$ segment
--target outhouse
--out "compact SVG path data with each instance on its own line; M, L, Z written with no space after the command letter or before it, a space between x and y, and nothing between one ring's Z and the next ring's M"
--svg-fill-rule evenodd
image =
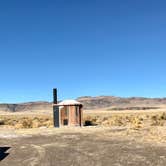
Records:
M83 120L82 122L83 113L82 109L83 105L79 102L75 100L65 100L59 103L57 103L57 91L58 90L54 89L54 98L53 109L54 121L54 125L55 127L70 126L82 126Z

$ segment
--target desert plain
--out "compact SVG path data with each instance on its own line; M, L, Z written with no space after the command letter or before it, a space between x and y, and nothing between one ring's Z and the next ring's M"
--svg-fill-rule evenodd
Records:
M85 166L89 165L94 166L144 166L165 166L166 162L166 107L161 107L160 109L138 110L128 110L114 111L102 108L103 109L84 110L84 123L87 126L79 127L71 127L55 128L53 127L52 114L51 112L47 113L17 113L1 112L0 117L0 165L5 166L15 165L18 166L77 166Z

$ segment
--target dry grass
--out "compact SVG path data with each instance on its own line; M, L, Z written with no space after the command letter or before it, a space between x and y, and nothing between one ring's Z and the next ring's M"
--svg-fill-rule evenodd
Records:
M97 125L109 127L110 126L124 126L133 129L139 129L144 127L155 126L166 126L166 112L160 112L162 111L156 112L142 112L140 111L139 113L135 112L128 112L128 111L120 113L121 112L114 113L108 112L108 111L104 113L99 111L100 112L90 113L90 114L85 111L83 121L84 119L84 124L89 125ZM19 114L14 114L10 115L0 115L0 126L5 127L18 129L23 128L30 128L49 127L53 127L53 118L51 114L50 115L42 114L44 115L34 114L25 114L27 115Z
M148 112L148 114L143 112L141 113L140 111L138 114L133 112L134 113L130 113L126 112L126 114L124 113L120 114L119 111L117 114L115 113L111 115L112 114L89 114L84 116L84 121L88 120L90 124L94 125L111 126L125 126L134 129L138 129L143 127L156 126L165 126L166 124L166 112L158 112L152 113Z
M19 115L2 115L4 116L0 116L0 125L3 126L1 125L8 127L17 128L15 129L24 128L36 128L44 126L45 127L52 127L53 125L52 117L51 116L43 115L25 115L27 116Z

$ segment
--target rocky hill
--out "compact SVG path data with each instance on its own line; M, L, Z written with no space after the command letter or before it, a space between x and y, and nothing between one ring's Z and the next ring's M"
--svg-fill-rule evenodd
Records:
M48 102L26 102L28 103L12 104L0 104L0 111L11 112L22 112L27 111L32 112L36 111L34 112L42 111L40 110L48 111L52 110L52 104Z
M166 105L166 98L152 98L134 97L126 98L111 96L102 96L94 97L84 96L86 97L81 97L77 99L79 101L84 104L84 108L87 109L107 108L109 107L116 108L120 108L137 107L158 107L162 105Z
M110 96L100 96L96 97L84 96L85 97L80 97L76 99L84 105L84 109L90 109L107 108L111 108L116 110L131 109L140 109L140 108L144 109L153 108L157 108L164 105L165 107L166 105L166 98L148 98L136 97L126 98ZM52 103L50 102L40 101L42 102L32 102L16 104L0 104L0 111L11 112L23 112L27 111L32 112L37 112L42 110L47 112L48 111L52 111Z

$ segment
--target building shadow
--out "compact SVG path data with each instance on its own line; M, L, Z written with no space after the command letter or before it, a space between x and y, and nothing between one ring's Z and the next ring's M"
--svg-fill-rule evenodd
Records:
M86 120L84 123L84 126L97 126L97 124L96 124L90 120Z
M6 158L9 154L10 153L5 153L11 148L9 147L0 147L0 161L1 161Z

